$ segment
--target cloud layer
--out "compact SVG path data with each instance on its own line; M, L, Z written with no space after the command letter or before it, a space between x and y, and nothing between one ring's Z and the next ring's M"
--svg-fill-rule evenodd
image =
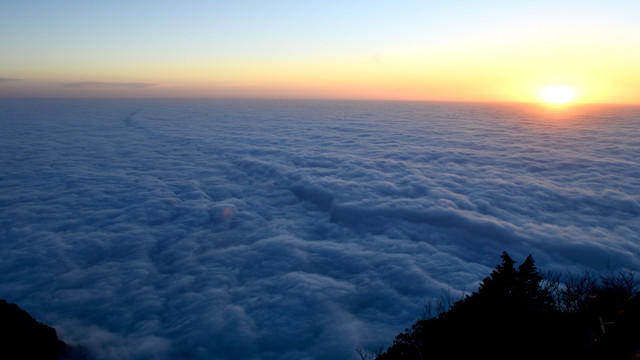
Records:
M562 270L597 269L637 264L640 259L640 182L640 108L595 108L560 119L515 106L443 104L253 101L115 101L25 100L0 103L2 133L0 137L0 251L3 255L0 295L58 328L64 340L84 344L97 358L220 359L357 359L355 347L375 348L388 343L420 314L424 302L449 290L456 294L472 290L508 250L516 260L532 253L542 268Z
M66 84L65 82L64 87L77 88L118 88L137 89L148 88L157 85L152 83L136 82L71 82Z

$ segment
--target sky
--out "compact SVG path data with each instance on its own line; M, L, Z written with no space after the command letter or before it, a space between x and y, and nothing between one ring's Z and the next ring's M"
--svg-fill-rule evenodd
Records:
M473 101L538 101L540 88L561 83L575 88L577 102L640 103L640 44L640 4L636 1L384 1L181 1L7 1L0 3L0 97L197 97L308 98Z

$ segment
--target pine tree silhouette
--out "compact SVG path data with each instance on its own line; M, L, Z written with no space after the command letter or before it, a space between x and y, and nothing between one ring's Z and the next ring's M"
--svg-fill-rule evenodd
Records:
M515 287L517 280L518 280L517 273L514 267L515 262L512 259L505 251L501 256L502 263L496 267L488 277L486 277L480 285L477 293L482 296L490 296L500 298L506 298L510 296Z
M541 288L542 277L536 267L532 256L528 255L524 262L518 268L515 290L518 298L518 303L524 307L524 310L535 313L552 311L554 309L553 300L546 289Z
M516 270L514 260L504 251L501 256L502 262L481 282L477 291L456 302L448 311L434 318L416 322L412 328L397 336L392 347L377 358L381 360L392 359L462 359L480 357L495 359L570 359L567 354L556 350L563 340L563 327L552 328L550 318L555 315L552 298L546 290L541 287L542 278L530 254Z

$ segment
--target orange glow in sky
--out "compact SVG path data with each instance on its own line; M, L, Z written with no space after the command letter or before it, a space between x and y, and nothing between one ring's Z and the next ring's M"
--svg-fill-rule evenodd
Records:
M396 100L553 102L540 93L542 88L555 84L569 84L575 90L571 102L598 103L640 103L640 22L640 2L561 1L555 2L453 1L445 3L407 1L327 2L312 4L277 1L266 3L251 0L241 3L214 4L209 2L168 3L161 5L148 1L86 4L82 2L44 3L35 8L22 1L7 1L0 3L0 37L0 97L41 96L64 97L226 97L261 98L385 99Z

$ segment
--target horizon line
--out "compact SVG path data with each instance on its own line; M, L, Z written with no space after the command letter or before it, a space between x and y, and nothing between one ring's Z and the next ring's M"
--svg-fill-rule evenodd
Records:
M158 100L217 100L262 101L301 101L354 102L384 102L427 103L449 103L472 104L503 104L538 105L556 108L565 108L575 106L602 105L607 106L640 106L640 103L620 103L598 102L579 102L579 101L563 104L552 104L539 101L517 101L507 100L503 101L485 100L445 100L380 98L349 98L341 97L337 98L313 97L306 98L300 97L266 97L218 96L207 97L205 96L158 96L154 97L116 96L0 96L0 100L26 100L30 99L37 100L147 100L151 101Z

